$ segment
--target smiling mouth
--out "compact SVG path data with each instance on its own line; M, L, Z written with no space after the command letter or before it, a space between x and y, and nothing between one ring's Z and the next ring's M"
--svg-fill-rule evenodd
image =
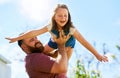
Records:
M60 21L60 23L65 23L65 21Z

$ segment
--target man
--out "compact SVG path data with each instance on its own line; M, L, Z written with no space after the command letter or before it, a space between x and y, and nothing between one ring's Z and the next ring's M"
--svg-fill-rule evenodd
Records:
M26 70L30 78L67 78L65 74L63 74L67 72L68 65L68 61L67 56L65 49L65 42L68 40L69 36L65 36L61 33L63 32L60 32L60 38L56 39L58 38L53 38L54 40L58 45L59 58L58 56L56 59L49 56L43 53L44 49L43 45L42 44L37 38L38 37L23 39L25 40L20 40L19 39L18 44L27 55L25 61L26 59L26 66L25 64Z

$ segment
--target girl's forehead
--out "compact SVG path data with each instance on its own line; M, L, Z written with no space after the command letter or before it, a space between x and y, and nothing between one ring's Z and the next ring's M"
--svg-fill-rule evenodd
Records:
M61 8L57 10L56 13L57 14L68 13L68 10L64 8Z
M55 11L61 11L59 10L67 11L69 11L65 8L59 8Z

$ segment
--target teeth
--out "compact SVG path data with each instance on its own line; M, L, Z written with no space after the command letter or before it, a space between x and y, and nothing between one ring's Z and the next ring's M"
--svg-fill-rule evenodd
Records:
M64 21L61 21L61 23L64 23Z

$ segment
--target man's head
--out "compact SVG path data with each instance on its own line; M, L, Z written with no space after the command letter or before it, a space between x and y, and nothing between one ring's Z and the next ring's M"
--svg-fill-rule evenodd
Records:
M22 49L24 51L28 54L29 53L39 53L43 52L44 48L42 44L37 38L38 37L33 37L35 38L29 38L21 40L18 41L18 44Z

